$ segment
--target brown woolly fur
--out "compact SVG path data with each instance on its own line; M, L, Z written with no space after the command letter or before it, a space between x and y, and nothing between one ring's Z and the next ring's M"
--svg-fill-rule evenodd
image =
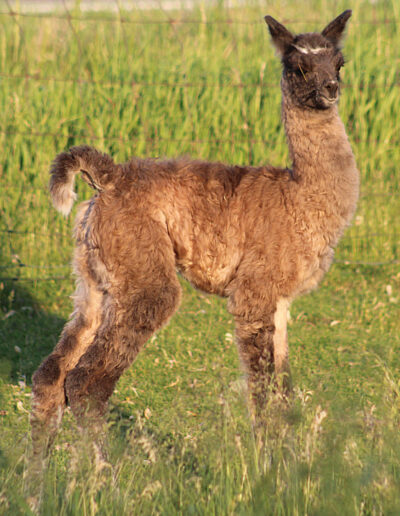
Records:
M273 41L282 59L283 120L293 165L289 170L270 166L244 167L184 159L166 160L134 159L124 164L115 164L112 158L87 146L75 147L57 156L51 170L50 190L55 207L67 215L75 197L72 187L75 175L80 172L97 193L91 200L82 204L76 219L74 268L78 278L74 312L53 352L43 362L33 377L33 409L31 417L35 459L43 460L67 403L84 427L93 429L100 426L110 396L119 377L132 362L149 337L166 323L180 305L181 291L176 269L198 289L228 298L228 309L235 319L238 350L247 377L255 421L261 413L266 397L266 387L272 376L285 380L289 372L286 320L288 307L294 298L315 288L330 267L334 248L355 212L359 188L359 175L346 133L338 114L339 71L344 59L338 46L351 11L346 11L327 26L322 33L294 35L270 16L266 18Z

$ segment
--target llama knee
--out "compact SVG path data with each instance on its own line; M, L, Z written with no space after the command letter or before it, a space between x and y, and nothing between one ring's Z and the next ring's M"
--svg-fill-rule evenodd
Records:
M63 357L55 353L53 353L44 360L32 377L32 393L35 400L49 398L48 401L54 403L59 396L57 395L62 388L64 375L62 360L63 362Z
M90 370L84 367L77 366L66 376L65 389L67 398L72 410L76 416L83 416L88 411L93 412L97 415L103 415L106 409L107 402L113 391L116 382L119 376L107 373L103 368L96 371Z
M87 402L88 404L88 397L87 386L89 375L88 371L82 367L76 367L67 374L65 382L65 390L67 401L73 413L78 419L84 416L88 409Z
M60 363L61 359L60 355L55 354L51 354L45 359L34 374L32 378L33 384L33 390L40 389L40 387L50 386L56 384L60 378L61 374L61 365Z
M67 374L65 381L65 390L66 396L70 404L73 404L74 400L78 398L83 396L87 390L87 386L89 377L89 373L86 368L77 366Z
M60 355L53 354L45 359L33 376L32 399L32 411L30 420L32 429L32 433L34 440L42 439L40 436L41 432L45 435L55 432L60 423L66 402L62 379L62 368L60 363L61 359Z
M237 321L236 328L236 333L238 349L242 364L251 381L256 381L272 373L274 368L274 353L273 344L274 324L253 323L241 321Z

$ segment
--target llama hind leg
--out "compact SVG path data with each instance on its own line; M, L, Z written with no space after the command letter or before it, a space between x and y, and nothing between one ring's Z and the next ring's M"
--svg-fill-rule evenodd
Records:
M38 470L42 469L45 458L55 436L66 405L66 400L64 386L65 378L69 370L74 367L80 357L86 350L94 338L99 322L99 309L103 295L92 282L80 280L75 296L75 309L72 319L65 325L59 341L54 350L42 363L33 376L32 401L31 423L33 452L30 467Z
M181 293L180 285L174 272L174 278L161 286L148 286L124 296L124 300L106 297L103 309L103 321L92 344L81 358L74 369L68 373L66 380L66 392L70 406L81 427L94 438L101 447L104 434L103 430L104 416L106 412L108 400L114 389L116 383L123 372L133 361L144 344L154 332L167 322L179 305Z

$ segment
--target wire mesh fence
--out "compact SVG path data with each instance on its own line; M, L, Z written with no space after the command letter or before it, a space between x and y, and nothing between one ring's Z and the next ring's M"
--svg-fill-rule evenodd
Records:
M112 12L86 12L63 1L54 12L39 13L17 10L15 2L0 2L0 18L6 26L6 37L12 36L12 45L3 42L3 65L0 74L6 114L0 123L0 137L10 155L3 163L0 178L2 188L0 238L2 253L0 261L0 281L70 281L71 225L56 217L49 204L43 172L18 183L17 172L32 167L33 171L47 167L57 151L75 143L92 142L110 151L158 156L180 153L221 160L235 156L252 164L287 159L283 134L279 126L279 74L265 73L265 62L256 62L257 73L240 70L232 57L242 38L254 41L263 21L250 10L244 18L240 10L218 8L211 18L204 9L165 9L162 2L156 2L154 11L142 11L140 3L132 2L133 11L116 1ZM397 223L400 188L396 172L400 138L398 130L379 131L364 127L360 119L363 112L379 108L382 96L399 95L400 73L397 60L378 63L384 70L383 75L353 65L357 80L344 83L345 95L352 95L344 108L348 111L346 123L359 162L367 157L365 167L360 166L366 177L361 193L360 208L352 228L347 233L336 255L337 263L376 267L400 263L398 244L400 229ZM180 58L180 70L166 70L163 64L164 49L158 40L159 57L153 60L163 72L154 69L143 74L135 62L135 72L117 73L111 66L110 73L102 73L101 51L94 55L90 34L96 34L96 44L104 42L104 59L111 55L123 61L130 55L132 42L136 44L136 57L147 71L146 57L152 56L149 37L150 26L169 36L168 45L176 47L172 59ZM188 42L193 31L201 45L209 50L221 32L234 27L238 28L221 43L222 59L230 60L227 67L202 74L194 67L201 59L188 58ZM369 11L353 23L356 31L381 29L397 34L400 23L391 10L371 5ZM41 26L52 26L60 37L54 39L55 53L50 53L51 43L38 48L50 56L35 60L30 48L31 43L49 36L33 34L32 22L38 31ZM26 97L40 95L42 119L31 120L21 101L21 91ZM226 123L215 122L215 112L222 98L230 100L235 117L235 124L226 116ZM82 107L79 124L75 124L70 112L64 114L61 102L75 102L77 98ZM320 20L311 16L301 20L289 17L282 20L285 24L302 27L320 25ZM142 120L154 118L151 109L159 109L157 101L164 106L162 114L163 123L152 124ZM54 110L58 109L60 123L46 124L47 110ZM131 124L125 120L126 107L130 102L137 103ZM121 52L107 43L107 36L116 32ZM59 56L66 69L60 72L48 61ZM174 124L164 123L168 113L168 105L174 106ZM145 43L129 31L139 26ZM263 122L253 122L253 114L270 116ZM88 108L91 99L102 99L96 108ZM120 67L128 71L130 63L125 61ZM394 118L396 114L391 106L388 110ZM388 118L380 127L392 124ZM274 117L273 128L266 127ZM379 181L372 180L378 170ZM391 43L388 35L383 43Z

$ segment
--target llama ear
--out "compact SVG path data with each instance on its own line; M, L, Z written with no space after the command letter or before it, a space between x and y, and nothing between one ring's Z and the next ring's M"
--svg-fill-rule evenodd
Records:
M270 34L272 38L273 43L277 50L282 57L288 47L293 43L294 37L283 25L278 22L272 17L267 15L264 19L268 26Z
M332 22L328 24L321 34L329 40L338 48L340 47L341 41L344 35L344 31L346 24L348 20L352 14L352 10L346 10L336 18Z

